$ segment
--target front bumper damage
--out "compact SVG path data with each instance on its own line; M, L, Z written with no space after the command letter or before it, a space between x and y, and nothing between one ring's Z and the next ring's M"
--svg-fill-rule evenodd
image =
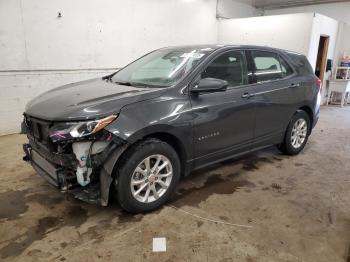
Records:
M47 145L40 142L32 135L22 130L22 132L27 134L30 143L23 144L23 148L25 155L22 160L28 161L39 175L47 180L50 184L64 192L86 202L97 204L104 206L108 206L110 188L114 178L113 175L114 167L118 159L128 146L126 142L110 134L107 136L101 136L104 140L95 140L91 138L87 140L65 142L65 146L71 148L65 152L53 151ZM81 148L88 148L88 154L78 153ZM98 145L95 151L94 144Z

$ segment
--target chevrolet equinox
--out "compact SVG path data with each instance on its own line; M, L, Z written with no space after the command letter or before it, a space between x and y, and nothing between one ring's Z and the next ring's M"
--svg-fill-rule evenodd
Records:
M304 147L319 115L321 82L315 75L305 56L297 53L268 47L207 45L161 48L145 55L113 74L100 78L70 84L50 90L35 98L26 105L21 131L27 135L29 142L23 145L25 155L24 160L29 161L38 174L46 178L49 183L79 199L104 206L108 204L110 194L114 194L123 209L133 213L151 211L163 205L174 193L180 177L188 175L192 171L220 161L276 144L283 153L290 155L298 154Z

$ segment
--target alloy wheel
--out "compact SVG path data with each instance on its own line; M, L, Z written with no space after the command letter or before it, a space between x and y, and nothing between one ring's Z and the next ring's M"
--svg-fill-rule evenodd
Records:
M305 119L301 118L294 123L291 134L291 142L292 146L296 149L300 148L303 144L306 138L308 130L307 123Z
M155 201L164 195L167 191L170 186L172 180L173 174L173 169L172 165L170 161L167 157L163 155L158 154L149 156L139 163L135 169L132 175L130 184L131 190L133 197L140 202L145 203L149 203Z

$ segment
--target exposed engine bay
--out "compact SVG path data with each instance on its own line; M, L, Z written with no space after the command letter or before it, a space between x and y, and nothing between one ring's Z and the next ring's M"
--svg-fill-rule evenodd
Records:
M23 145L25 156L23 159L30 162L37 173L46 178L50 184L58 188L63 192L72 194L77 198L84 201L106 205L108 204L109 190L113 177L113 168L118 158L127 146L126 142L110 133L103 128L108 121L114 119L115 117L108 119L106 118L96 121L72 123L51 122L31 117L26 115L22 124L22 133L26 134L30 142Z

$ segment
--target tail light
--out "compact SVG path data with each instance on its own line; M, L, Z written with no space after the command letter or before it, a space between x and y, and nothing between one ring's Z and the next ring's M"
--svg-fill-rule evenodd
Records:
M316 85L319 89L320 91L322 88L322 81L318 78L316 78Z

